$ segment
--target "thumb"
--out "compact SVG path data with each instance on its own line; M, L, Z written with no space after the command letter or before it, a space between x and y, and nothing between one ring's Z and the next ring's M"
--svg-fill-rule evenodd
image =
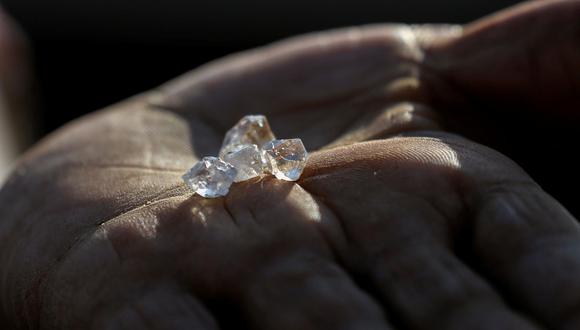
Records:
M580 117L580 99L576 97L580 84L580 2L576 0L551 0L549 1L531 1L475 22L467 26L460 37L432 44L428 50L427 65L443 78L450 90L458 90L461 95L472 100L481 100L495 104L517 104L536 111L540 114L552 114Z
M539 182L547 191L551 191L564 205L577 205L570 187L575 187L579 179L577 169L580 164L572 155L571 151L576 150L576 135L580 114L580 99L576 95L580 88L580 0L544 0L526 2L518 6L482 19L466 26L459 36L438 39L426 46L425 66L435 73L431 83L432 107L447 113L445 125L457 132L500 151L516 161L535 177L540 178Z

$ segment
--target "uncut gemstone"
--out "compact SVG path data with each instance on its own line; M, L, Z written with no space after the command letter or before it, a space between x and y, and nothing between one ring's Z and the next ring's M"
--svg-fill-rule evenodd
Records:
M227 163L216 157L205 157L197 163L185 174L182 177L185 182L193 191L202 196L208 198L214 198L226 196L237 174L237 170L232 165Z
M222 159L229 153L244 145L252 145L261 146L266 142L276 139L270 128L268 121L264 115L248 115L244 117L233 127L226 133L219 155Z
M250 145L244 145L240 146L224 156L223 160L235 167L237 171L237 175L234 182L239 182L248 180L262 175L267 169L267 164L264 156L262 152L254 143Z
M289 181L295 181L299 179L306 165L308 154L301 140L299 139L289 139L285 140L274 140L266 143L262 148L271 169L271 173L278 179Z

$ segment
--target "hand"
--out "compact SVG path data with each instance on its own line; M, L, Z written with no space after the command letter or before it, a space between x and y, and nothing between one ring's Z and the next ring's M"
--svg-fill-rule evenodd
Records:
M580 290L576 280L580 269L580 231L575 219L513 162L493 150L440 130L441 123L453 118L456 100L443 78L457 71L444 65L424 74L428 63L442 63L445 54L475 37L454 27L379 26L339 31L300 38L213 63L173 83L72 123L30 151L0 194L3 220L0 224L0 302L9 327L127 329L147 327L155 329L242 327L261 329L385 329L392 328L523 329L579 327L575 312ZM302 179L296 184L267 179L234 185L226 199L206 200L189 193L178 177L201 156L216 153L226 129L246 113L265 113L279 137L301 137L313 153ZM506 13L497 30L530 15L548 17L542 14L560 7L566 14L579 7L577 0L531 4L536 9ZM500 103L506 99L476 86L470 93ZM473 26L485 26L498 19L490 18Z

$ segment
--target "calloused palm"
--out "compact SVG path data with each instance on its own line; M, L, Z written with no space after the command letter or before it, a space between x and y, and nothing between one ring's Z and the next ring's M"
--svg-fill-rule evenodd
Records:
M580 324L576 309L580 301L580 228L573 217L513 162L493 150L440 130L440 123L456 114L438 111L446 103L451 110L474 94L501 102L533 91L515 76L498 88L506 94L492 92L486 72L473 68L495 56L481 52L479 40L508 40L518 36L512 25L544 24L549 27L554 15L578 25L569 13L580 11L579 1L544 1L475 23L464 32L458 27L373 26L312 35L218 61L168 85L72 123L30 151L0 194L3 221L0 225L0 302L8 324L14 328L175 329L253 328L258 329L389 329L394 327L425 329L500 329L577 328ZM224 131L246 113L266 113L278 137L302 137L312 154L302 179L296 184L266 178L234 185L226 198L211 200L193 196L180 181L180 175L202 156L217 153ZM572 96L544 91L543 100ZM457 82L470 87L469 93L452 89ZM482 60L469 63L469 54L476 54Z

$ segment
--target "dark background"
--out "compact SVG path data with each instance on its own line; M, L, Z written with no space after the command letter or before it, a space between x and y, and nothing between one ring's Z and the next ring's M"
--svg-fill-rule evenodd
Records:
M381 22L432 22L465 23L519 2L512 0L407 0L403 1L383 0L282 0L210 1L162 0L4 0L2 5L20 24L29 37L34 51L36 72L39 82L41 118L39 122L42 135L83 114L100 108L156 86L205 62L229 53L257 46L300 33L342 26Z

